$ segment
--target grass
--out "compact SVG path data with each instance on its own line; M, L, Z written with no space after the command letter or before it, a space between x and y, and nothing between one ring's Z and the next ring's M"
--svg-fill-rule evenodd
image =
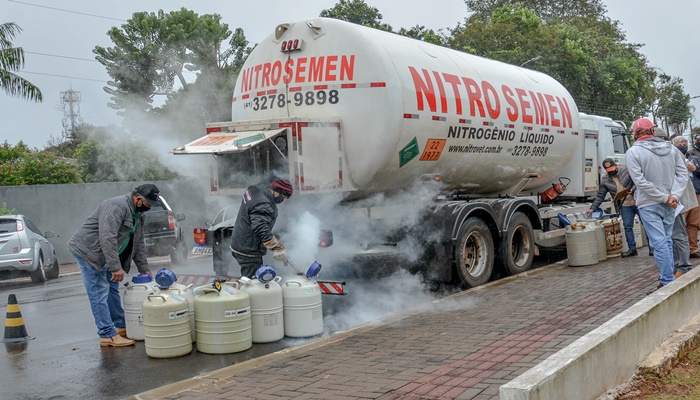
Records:
M669 373L663 376L650 375L638 377L632 385L623 393L617 396L617 400L689 400L700 399L700 346L691 351L677 363Z

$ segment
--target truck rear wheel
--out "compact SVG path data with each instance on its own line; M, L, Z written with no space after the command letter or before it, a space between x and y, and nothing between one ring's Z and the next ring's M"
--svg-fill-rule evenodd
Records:
M492 236L488 227L480 218L472 217L465 221L460 229L455 256L457 271L459 277L464 285L470 287L478 286L488 282L492 273L494 264L494 245Z
M500 245L499 258L511 276L529 270L531 267L535 251L534 234L532 225L528 217L523 212L515 212L509 222L506 235L503 238Z

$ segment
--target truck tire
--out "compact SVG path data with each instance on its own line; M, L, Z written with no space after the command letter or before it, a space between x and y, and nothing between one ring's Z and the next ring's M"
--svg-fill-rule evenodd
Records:
M47 271L46 272L46 277L48 280L57 279L59 276L59 264L57 259L55 255L54 256L54 260L51 268Z
M35 270L31 272L30 278L33 283L44 283L47 279L45 273L45 269L43 253L40 252L37 262L37 266Z
M515 275L530 269L532 264L533 258L535 253L534 232L531 221L523 212L515 212L509 221L506 235L501 240L499 252L499 258L502 263L510 275Z
M491 276L494 265L495 252L493 239L490 230L484 221L476 217L471 217L464 222L461 226L456 244L455 258L457 273L463 285L467 287L474 287L487 283Z
M176 244L175 249L171 250L170 256L172 264L177 265L183 264L187 258L189 252L184 240L181 237Z

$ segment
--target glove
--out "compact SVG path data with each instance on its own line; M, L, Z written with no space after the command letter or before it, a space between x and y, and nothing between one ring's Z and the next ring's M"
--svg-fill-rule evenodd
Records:
M273 236L271 240L268 241L263 243L263 244L267 249L271 251L284 250L285 248L283 244L274 236Z
M282 248L282 249L275 250L273 254L274 259L281 261L286 265L288 264L287 252L286 249Z

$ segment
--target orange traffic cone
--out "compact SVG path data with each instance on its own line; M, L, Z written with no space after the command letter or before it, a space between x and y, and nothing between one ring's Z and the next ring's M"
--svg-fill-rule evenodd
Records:
M5 326L4 339L0 340L5 343L20 342L35 339L33 337L28 336L17 300L15 294L10 294L8 300Z

